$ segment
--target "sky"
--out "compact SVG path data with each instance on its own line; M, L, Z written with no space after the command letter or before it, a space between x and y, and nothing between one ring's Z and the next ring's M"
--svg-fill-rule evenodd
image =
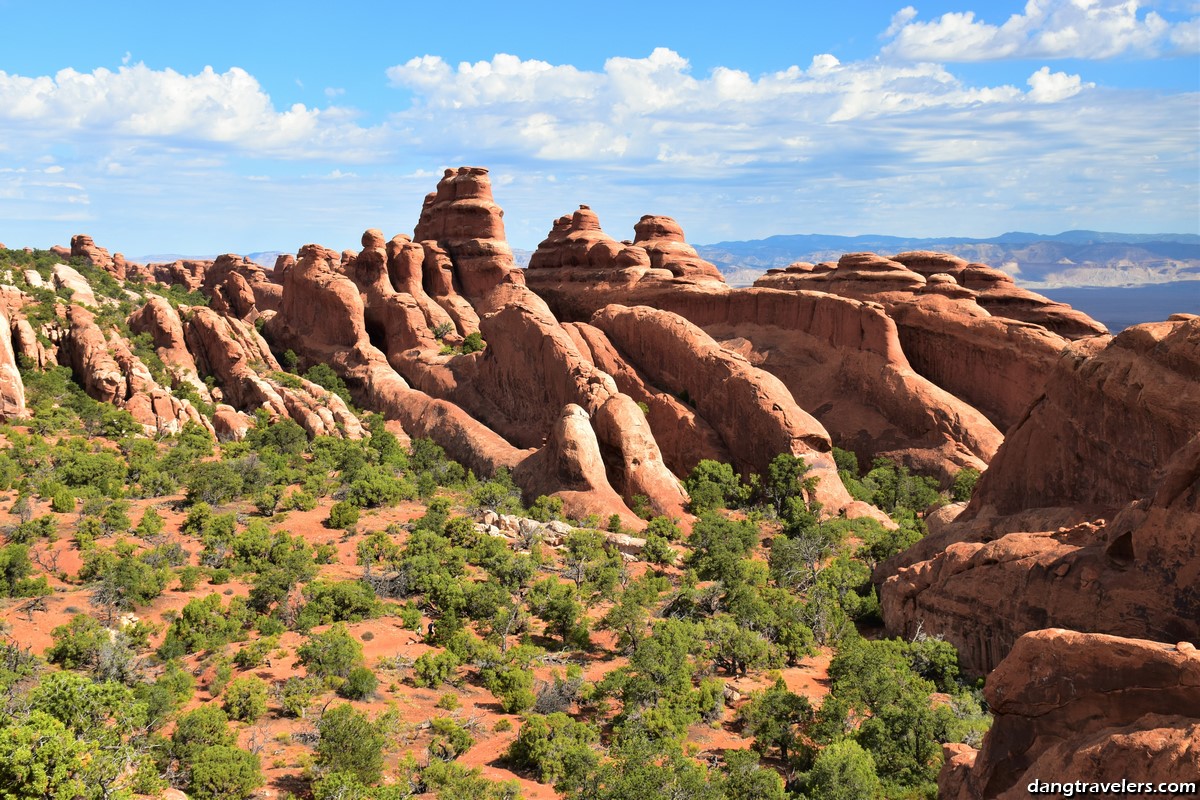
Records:
M558 217L588 203L612 236L627 239L641 214L673 215L695 244L797 233L986 237L1013 230L1052 233L1079 228L1140 233L1200 233L1200 2L1119 0L764 2L500 3L321 2L168 4L159 2L43 3L0 1L0 241L10 247L63 245L77 232L126 255L290 251L312 241L339 249L356 247L365 228L411 234L422 202L447 166L488 166L513 247L534 248Z

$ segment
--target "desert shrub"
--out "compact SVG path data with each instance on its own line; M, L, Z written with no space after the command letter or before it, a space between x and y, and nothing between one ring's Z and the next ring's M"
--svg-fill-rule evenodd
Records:
M171 736L167 754L175 759L186 769L193 763L202 751L209 747L218 745L231 746L236 745L236 734L228 727L228 717L222 709L214 705L210 704L201 706L194 710L181 715Z
M968 467L961 470L956 474L950 490L951 498L957 502L964 502L969 501L973 493L975 487L981 475L979 471L973 468Z
M688 494L690 511L697 514L715 509L739 505L744 500L745 492L739 479L731 465L705 459L700 461L684 481L684 487Z
M546 522L563 519L563 500L559 497L552 497L541 495L535 499L528 512L529 517L542 522Z
M457 669L461 663L459 659L451 650L446 650L439 653L427 652L418 657L413 666L413 680L418 687L433 688L445 682L451 682L457 675Z
M343 624L338 623L323 633L311 635L306 642L297 649L297 657L310 674L325 678L347 678L355 667L361 666L363 662L362 645L351 635Z
M309 368L304 375L306 379L322 387L341 398L348 406L352 406L352 400L348 389L342 378L335 373L331 367L323 363L318 363Z
M76 669L93 665L97 661L102 645L109 640L109 633L95 618L82 614L77 614L67 624L56 627L51 633L54 643L46 652L46 658L50 663L57 664L66 669Z
M0 547L0 597L31 597L48 594L52 591L47 583L44 574L35 579L28 578L32 571L32 564L28 555L28 546L14 543Z
M428 752L432 758L451 761L457 758L468 750L475 742L474 738L467 729L450 717L439 717L431 720L433 735L432 739L428 746Z
M263 680L255 676L243 676L232 681L224 693L224 710L235 720L253 722L266 713L267 687Z
M171 624L159 652L160 657L168 659L220 647L240 637L242 632L246 616L243 601L233 600L228 607L223 607L220 595L210 595L190 601Z
M201 800L242 800L250 795L264 782L261 770L261 762L258 755L234 746L216 745L207 748L199 753L191 768L191 776L188 790L189 796Z
M480 332L476 331L465 336L462 345L462 353L468 353L478 352L485 349L486 345Z
M349 673L344 684L340 687L339 692L343 697L352 700L364 700L369 698L374 694L377 684L375 673L363 665L352 669Z
M357 712L349 704L332 707L323 714L317 726L320 736L317 747L317 765L327 772L351 772L365 784L373 784L379 780L383 764L384 737L368 718Z
M293 676L277 686L276 694L285 713L290 716L302 718L306 717L308 709L320 693L321 689L321 682L313 677L302 677Z
M326 523L327 527L341 529L347 529L358 523L360 512L358 506L346 501L339 501L331 507Z
M595 769L599 761L597 749L600 733L594 725L573 720L565 712L546 715L530 715L523 718L518 736L506 753L506 758L515 769L532 772L543 783L558 784L571 774L587 773Z
M356 622L378 615L379 604L372 589L363 581L338 581L330 582L317 580L304 587L306 602L297 619L297 626L305 630L316 625L338 622Z

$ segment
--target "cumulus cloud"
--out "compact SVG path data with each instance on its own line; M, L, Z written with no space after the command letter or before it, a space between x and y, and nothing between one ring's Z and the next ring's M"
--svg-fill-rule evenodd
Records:
M656 161L717 168L801 157L799 129L934 109L962 108L1022 101L1023 93L1013 85L970 87L939 65L869 62L842 63L829 53L815 56L807 68L798 67L754 77L743 71L719 66L703 78L692 75L689 61L674 51L660 47L644 58L610 58L599 73L501 54L490 60L452 66L436 55L416 58L387 70L392 84L415 93L413 108L397 115L393 123L416 129L436 124L440 138L451 136L489 150L526 153L530 157L549 160Z
M154 70L139 64L112 71L102 68L86 74L67 68L52 76L25 77L0 71L0 126L43 126L43 135L64 135L85 131L92 137L152 138L227 144L248 152L299 157L310 157L335 150L353 157L354 151L369 147L374 132L342 123L335 111L311 109L299 104L278 112L256 79L238 67L219 74L210 67L195 75L184 75L170 69Z
M1030 99L1038 103L1055 103L1074 96L1080 92L1085 87L1079 75L1069 75L1064 72L1051 73L1048 66L1044 66L1031 75L1027 82L1031 88L1029 93ZM1088 83L1085 88L1094 88L1094 83Z
M1028 0L1022 13L1012 15L1000 25L978 19L972 11L946 13L934 20L920 22L910 7L897 14L885 35L892 40L882 49L885 55L916 61L956 62L982 61L1013 58L1066 58L1105 59L1123 55L1154 56L1162 54L1196 53L1198 49L1197 19L1171 23L1154 11L1141 11L1139 0Z

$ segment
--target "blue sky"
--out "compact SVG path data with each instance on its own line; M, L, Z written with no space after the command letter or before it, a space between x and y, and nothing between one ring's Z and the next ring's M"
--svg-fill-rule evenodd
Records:
M10 246L64 244L77 231L126 254L293 250L312 240L337 248L352 247L365 227L410 233L422 200L447 165L488 165L514 247L536 246L556 217L585 202L596 209L608 233L626 239L641 213L675 215L695 243L803 232L988 236L1015 229L1049 232L1075 228L1200 233L1200 3L1184 0L1031 0L1027 2L680 3L534 4L289 3L284 12L244 3L165 4L140 2L35 4L0 0L0 26L8 32L0 58L0 240Z

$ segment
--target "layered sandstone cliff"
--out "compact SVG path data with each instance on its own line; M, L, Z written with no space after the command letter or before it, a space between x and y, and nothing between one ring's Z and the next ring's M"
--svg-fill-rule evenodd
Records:
M946 760L939 778L939 797L949 800L982 800L986 798L1023 798L1031 795L1027 788L1032 782L1085 783L1152 783L1194 781L1200 770L1200 653L1189 643L1170 644L1048 628L1024 635L988 679L984 694L996 719L978 751L964 745L946 745Z
M748 362L779 378L797 403L820 423L835 445L855 451L865 464L877 456L891 457L921 471L937 474L947 481L962 467L984 468L1003 437L986 415L911 368L896 323L880 304L822 292L773 289L730 289L712 265L702 261L685 241L678 225L667 217L644 217L635 227L636 239L619 243L603 232L593 211L585 206L558 221L533 255L525 278L560 317L584 323L609 303L646 306L678 314ZM677 394L685 387L664 385L659 388ZM897 264L896 269L921 281L920 276Z
M919 629L944 636L959 648L965 663L980 674L994 668L1023 633L1050 626L1171 642L1200 638L1200 354L1200 317L1181 317L1169 322L1133 327L1114 339L1081 343L1065 351L1044 392L1009 435L965 512L880 570L884 623L896 634L909 635Z

